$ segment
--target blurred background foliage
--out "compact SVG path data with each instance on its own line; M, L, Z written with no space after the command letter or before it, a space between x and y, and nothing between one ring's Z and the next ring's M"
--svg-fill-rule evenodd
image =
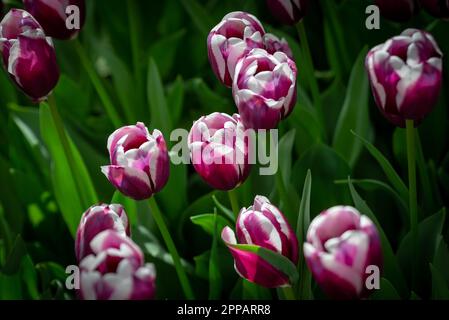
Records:
M246 183L238 191L240 206L249 206L256 194L266 195L284 211L291 223L295 225L307 169L312 171L311 213L312 218L322 210L337 204L355 205L365 213L370 209L378 220L391 247L380 289L372 298L449 298L449 256L446 245L448 234L443 207L449 204L448 63L444 64L443 92L437 107L418 129L423 149L418 160L419 173L420 231L422 254L420 261L410 261L411 243L407 239L408 224L407 201L401 190L407 172L405 134L382 118L373 102L364 68L364 57L368 49L409 27L425 28L434 35L443 52L449 55L448 22L436 20L422 11L407 24L397 24L381 19L381 30L367 30L365 8L371 1L357 0L331 0L311 1L311 9L304 21L320 86L324 117L323 123L311 102L307 69L303 65L298 37L294 28L281 25L271 16L262 0L176 0L156 1L88 0L87 22L78 39L70 42L55 42L62 75L54 95L72 144L84 189L83 194L78 194L47 108L33 105L13 87L5 71L0 76L0 299L73 299L75 293L65 290L65 266L75 264L73 236L82 212L95 202L118 202L125 206L133 225L133 238L144 250L147 260L156 263L158 298L181 298L181 291L173 268L152 220L147 203L133 201L117 194L98 168L108 162L106 144L108 135L121 125L142 121L150 127L162 129L167 141L172 128L189 128L202 115L218 111L229 113L236 112L231 93L215 79L207 59L206 38L209 31L228 12L240 10L255 14L270 32L286 38L294 53L299 70L298 103L293 114L280 125L280 178L259 175L256 167ZM230 206L226 194L210 190L190 166L172 166L169 183L157 198L193 283L197 298L239 298L258 299L275 297L275 293L238 279L231 256L220 240L213 247L214 230L213 213L216 206L219 210L218 228L230 223L223 212ZM410 289L409 269L411 263L419 264L418 282ZM285 187L288 197L281 199L279 183ZM352 178L353 190L348 189L348 176ZM315 287L314 297L324 297ZM351 130L364 139L357 138Z

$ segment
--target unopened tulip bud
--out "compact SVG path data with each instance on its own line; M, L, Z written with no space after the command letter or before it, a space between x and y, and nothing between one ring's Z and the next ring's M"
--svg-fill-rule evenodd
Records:
M407 29L401 35L394 37L370 50L366 59L366 66L373 94L377 105L383 115L395 125L404 127L406 120L413 120L417 123L421 122L434 107L438 99L441 87L442 77L442 53L433 37L427 32L414 29Z
M308 6L309 5L308 0L267 0L267 4L271 14L275 17L281 22L285 24L292 25L300 21L304 17L307 12Z
M449 0L420 0L420 3L424 9L432 15L438 18L449 19Z
M149 198L155 193L159 192L165 185L168 181L170 164L169 163L169 157L164 137L160 131L154 130L151 135L144 124L139 122L136 125L123 127L115 131L108 139L108 148L110 156L111 165L102 167L102 171L113 185L121 192L125 195L136 200L141 200Z
M280 210L270 203L268 199L262 196L256 196L253 206L241 210L236 223L236 235L231 228L225 227L222 232L222 238L230 250L234 258L236 271L242 277L252 282L268 288L272 288L286 286L291 284L288 276L268 263L254 253L243 251L233 246L237 244L246 244L259 246L271 250L288 258L296 265L298 261L298 241L295 234Z
M359 213L355 208L339 206L328 209L314 219L310 225L307 235L307 241L304 245L304 256L315 280L329 297L337 299L354 299L366 297L369 291L366 285L366 280L369 275L367 267L372 266L382 269L382 253L379 235L375 226L369 218Z
M417 8L415 0L393 0L395 1L387 0L375 0L375 4L379 7L381 15L388 19L399 22L404 22L410 20Z

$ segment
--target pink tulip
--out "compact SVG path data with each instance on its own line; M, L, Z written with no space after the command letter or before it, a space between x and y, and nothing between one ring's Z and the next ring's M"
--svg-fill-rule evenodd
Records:
M423 8L433 16L438 18L449 19L449 0L419 0L420 3Z
M262 196L256 196L253 206L241 210L236 223L236 229L237 239L233 230L229 227L225 227L222 232L222 238L230 250L234 258L236 271L242 277L252 282L268 288L273 288L291 285L288 276L271 265L266 261L255 254L238 249L234 247L237 243L254 245L263 247L283 255L289 259L296 265L298 262L298 241L295 234L280 210L270 203L268 199Z
M280 21L285 24L292 25L300 21L304 17L307 12L309 1L307 0L267 0L267 4L269 9L273 16L274 16Z
M367 296L369 292L366 287L365 282L368 276L367 266L375 266L382 269L382 255L380 239L376 227L368 217L361 215L355 208L339 206L328 209L314 219L310 225L307 235L307 241L304 245L304 256L315 280L329 297L337 299L353 299Z
M289 58L294 61L294 58L293 53L289 46L287 41L284 38L280 39L276 36L275 35L270 33L266 33L263 38L265 50L270 54L274 55L273 54L279 51L285 53L288 57Z
M388 19L399 22L404 22L410 20L415 12L418 10L415 0L397 0L393 1L389 0L375 0L374 4L378 6L380 10L381 15Z

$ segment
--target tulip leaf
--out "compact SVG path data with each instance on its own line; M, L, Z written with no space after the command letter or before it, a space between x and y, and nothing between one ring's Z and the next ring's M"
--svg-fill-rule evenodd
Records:
M449 287L448 287L444 278L444 273L438 270L431 264L430 263L430 267L432 278L432 299L441 300L448 300L449 298ZM444 271L447 272L447 270Z
M150 49L150 53L159 67L160 73L162 78L166 78L170 71L173 65L178 47L180 44L182 39L186 33L186 29L181 29L170 35L165 36L160 40L152 45Z
M217 208L221 211L222 211L225 216L233 222L235 221L235 217L234 213L220 202L215 195L212 195L212 199Z
M379 164L390 182L399 194L405 203L408 203L408 189L403 181L397 173L391 164L386 158L375 146L365 139L356 133L352 132L357 138L361 140L365 147L369 152L376 160Z
M227 244L238 250L241 250L247 252L254 253L262 259L269 263L269 264L289 277L290 282L293 286L298 281L299 275L296 267L293 262L286 257L278 253L266 248L254 245L240 244Z
M122 205L128 217L129 223L132 226L137 224L138 222L138 203L134 200L124 195L119 191L118 190L114 192L114 193L110 203L113 204L118 204Z
M175 81L168 90L167 95L167 103L171 111L172 118L172 122L175 126L179 121L182 114L185 94L184 83L182 77L178 76Z
M210 31L214 25L210 16L207 10L200 5L197 0L181 0L182 4L194 23L203 36L207 36Z
M390 281L382 277L380 280L380 288L379 290L375 290L370 297L371 300L401 300L400 296Z
M382 227L376 217L372 211L358 193L353 184L350 178L348 178L348 182L350 191L352 196L355 207L363 214L369 217L373 221L376 226L380 236L384 260L384 267L386 278L392 281L402 296L406 295L407 291L406 283L391 245Z
M64 219L73 237L76 232L82 213L91 205L97 203L98 199L90 177L82 158L69 136L68 138L72 153L77 176L73 176L71 168L69 166L69 160L62 147L62 142L56 130L56 126L47 104L42 103L40 111L41 134L47 146L53 161L51 171L51 175L54 193ZM77 187L77 182L82 190L78 190L83 194L79 194Z
M345 101L341 110L334 134L333 147L337 152L341 154L351 167L354 167L362 151L362 142L354 137L351 133L351 130L362 136L372 136L373 130L369 118L368 100L369 92L368 80L364 65L364 61L367 51L365 47L360 53L358 58L355 63L352 71L347 91Z
M216 223L216 227L219 233L220 232L224 229L223 228L231 224L227 219L219 215L218 214L215 218L214 214L200 214L202 215L198 215L190 217L191 221L196 225L200 226L204 231L211 235L214 235L215 225Z
M279 169L281 172L284 185L287 189L290 184L291 175L292 167L292 153L296 135L296 130L292 129L283 136L279 142Z
M215 208L213 216L213 237L212 246L210 254L209 265L209 300L215 300L220 298L222 286L222 279L219 267L218 246L218 236L221 229L219 229L218 224L217 214Z

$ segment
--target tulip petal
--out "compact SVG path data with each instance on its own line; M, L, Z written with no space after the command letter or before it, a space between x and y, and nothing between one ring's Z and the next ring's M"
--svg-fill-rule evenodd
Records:
M130 197L136 200L141 200L149 198L153 195L153 191L151 188L151 184L149 179L147 175L144 171L138 170L130 167L116 166L113 165L109 166L102 166L102 171L112 184L121 192L125 195Z

